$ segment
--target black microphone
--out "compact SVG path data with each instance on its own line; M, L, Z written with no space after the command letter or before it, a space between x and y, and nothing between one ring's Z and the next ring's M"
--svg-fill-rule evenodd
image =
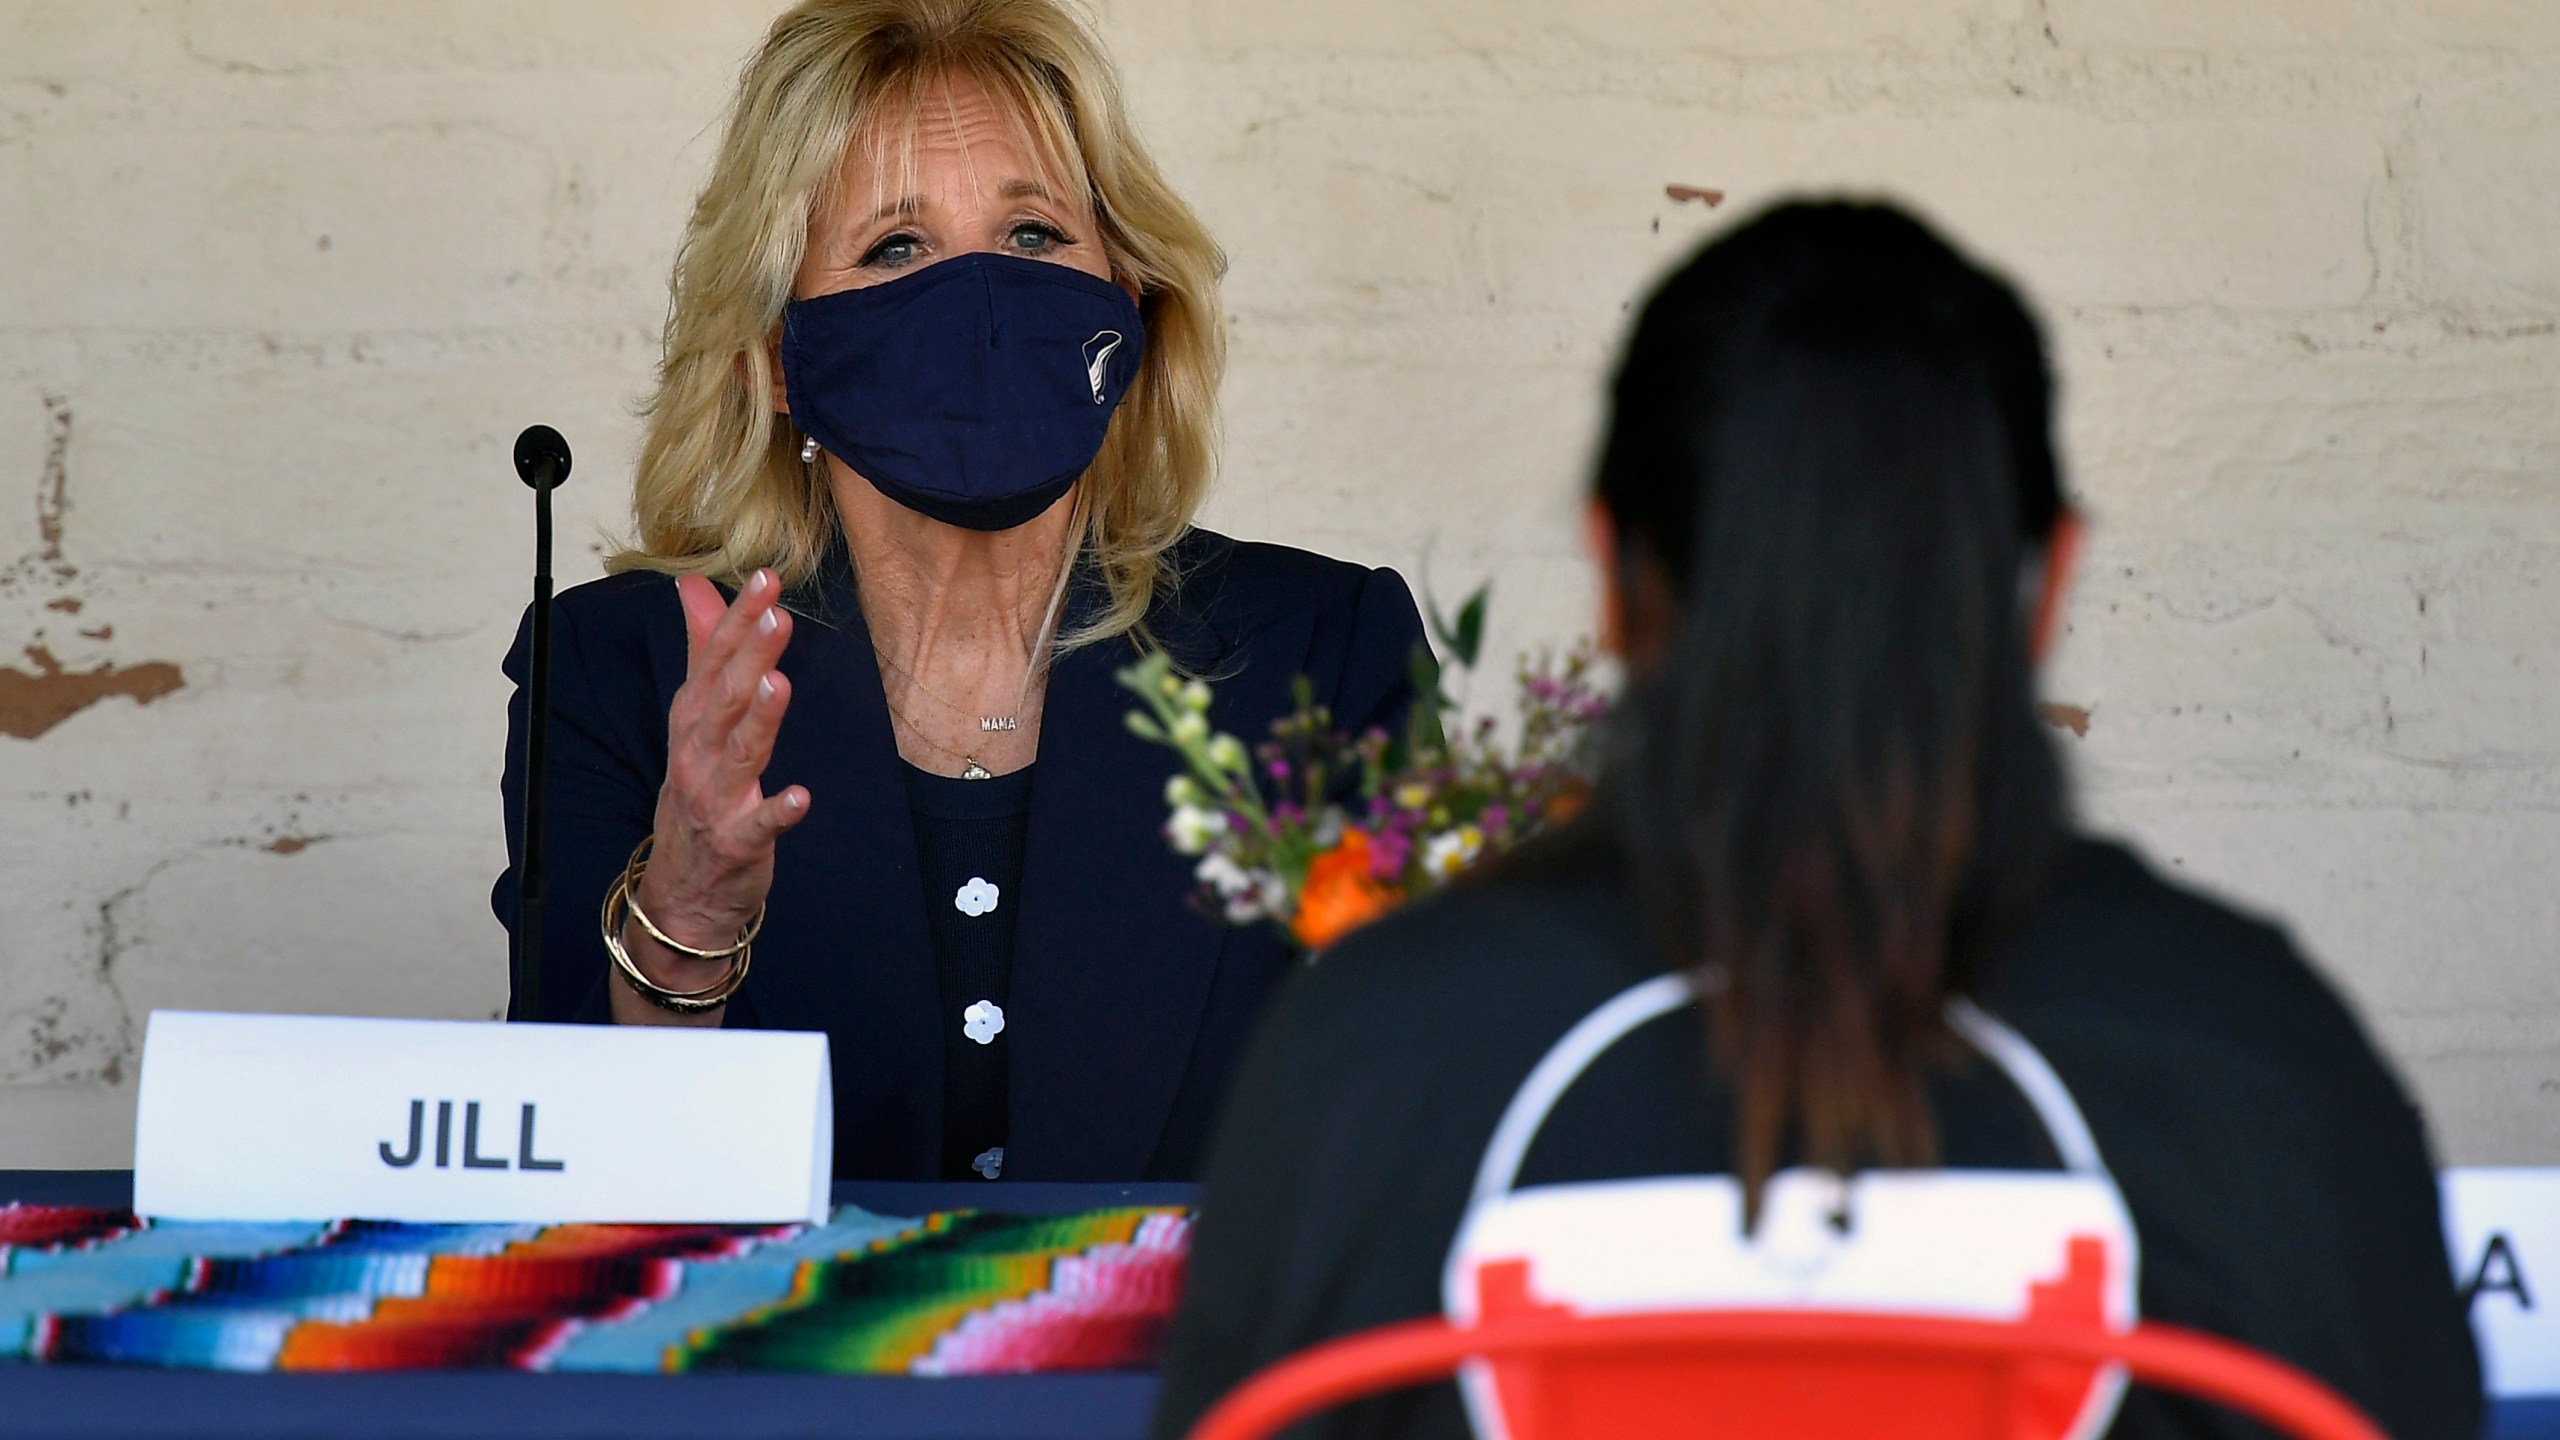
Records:
M518 435L512 454L518 474L535 493L536 534L527 694L526 787L520 830L522 851L517 870L519 903L511 970L510 1020L539 1021L543 893L542 840L549 704L552 517L550 492L571 473L571 453L563 435L548 425L533 425Z

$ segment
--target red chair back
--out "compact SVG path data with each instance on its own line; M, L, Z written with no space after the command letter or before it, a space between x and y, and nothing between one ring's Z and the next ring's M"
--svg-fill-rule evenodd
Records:
M1469 1361L1486 1362L1499 1378L1507 1440L1797 1440L1810 1435L1832 1440L2010 1440L2019 1433L2052 1433L2034 1410L2038 1376L2113 1363L2142 1383L2220 1403L2301 1440L2387 1440L2368 1418L2320 1383L2278 1360L2217 1337L2153 1323L2115 1334L2096 1329L1896 1315L1773 1311L1693 1311L1595 1316L1536 1314L1460 1328L1435 1318L1385 1327L1321 1344L1264 1370L1221 1401L1192 1432L1191 1440L1262 1440L1309 1415L1369 1394L1445 1378Z

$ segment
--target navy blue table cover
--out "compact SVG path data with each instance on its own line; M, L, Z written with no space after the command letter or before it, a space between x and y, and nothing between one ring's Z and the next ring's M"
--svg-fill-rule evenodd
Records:
M649 1376L462 1371L335 1375L247 1374L127 1367L0 1364L0 1438L77 1440L318 1440L432 1440L464 1436L476 1440L660 1440L797 1440L1135 1440L1144 1434L1157 1383L1151 1373L948 1378L735 1374ZM846 1182L834 1186L833 1200L891 1216L970 1207L1020 1214L1063 1213L1125 1204L1189 1204L1197 1187L1170 1184L1106 1185L995 1182L939 1184ZM0 1202L119 1206L131 1203L129 1172L0 1171Z

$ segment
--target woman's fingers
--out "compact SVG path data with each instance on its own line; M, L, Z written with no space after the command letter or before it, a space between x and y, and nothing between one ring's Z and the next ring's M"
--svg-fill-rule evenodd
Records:
M781 586L770 571L759 569L728 603L711 583L697 576L678 577L677 588L687 630L689 672L670 709L668 768L657 828L663 849L651 881L706 921L728 922L732 911L751 910L768 876L775 840L808 813L809 795L796 785L768 798L760 781L790 696L790 682L776 667L791 635L791 616L778 605Z
M675 582L687 632L689 657L698 657L709 642L718 624L729 608L711 582L699 575L680 575Z
M678 578L679 595L685 610L688 633L688 680L721 670L757 632L764 616L776 611L781 586L769 570L759 569L750 576L732 601L722 604L717 588L699 577L687 576Z
M778 605L781 586L770 571L758 570L725 605L716 587L697 577L679 577L678 586L688 631L688 674L671 707L669 763L660 816L661 841L683 836L667 853L668 882L684 894L710 897L758 883L750 877L770 864L774 840L806 814L809 795L797 786L769 798L762 793L762 777L790 697L790 681L776 667L791 635L791 616Z
M747 817L744 828L758 848L770 848L779 837L806 817L809 807L809 794L803 787L793 785L763 800Z
M777 605L768 603L761 606L744 627L746 632L727 656L712 686L713 713L719 723L735 726L755 704L764 681L771 675L790 639L793 617Z
M729 785L753 785L768 763L779 724L790 702L790 679L778 671L768 671L755 682L754 691L743 714L729 730L721 750L722 783Z
M807 789L795 784L770 797L752 789L748 793L757 797L732 814L701 831L687 853L703 863L689 868L687 877L708 893L725 893L742 883L752 884L759 892L766 880L749 878L769 871L778 838L805 817L810 803ZM741 896L739 908L752 910L753 900Z
M670 712L671 742L679 746L690 738L718 744L752 702L758 680L776 665L791 635L791 616L778 605L780 586L769 571L759 570L713 621L711 611L718 602L718 591L696 577L680 577L678 584L688 623L688 675Z

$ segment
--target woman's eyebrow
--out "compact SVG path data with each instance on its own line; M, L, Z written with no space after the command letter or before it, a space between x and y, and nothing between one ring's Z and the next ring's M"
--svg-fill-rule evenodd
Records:
M1057 204L1057 198L1046 185L1035 179L1018 178L1005 182L1000 188L1000 196L1005 199L1034 198Z
M911 194L879 207L865 223L876 223L883 220L916 215L926 209L926 202L922 196Z

